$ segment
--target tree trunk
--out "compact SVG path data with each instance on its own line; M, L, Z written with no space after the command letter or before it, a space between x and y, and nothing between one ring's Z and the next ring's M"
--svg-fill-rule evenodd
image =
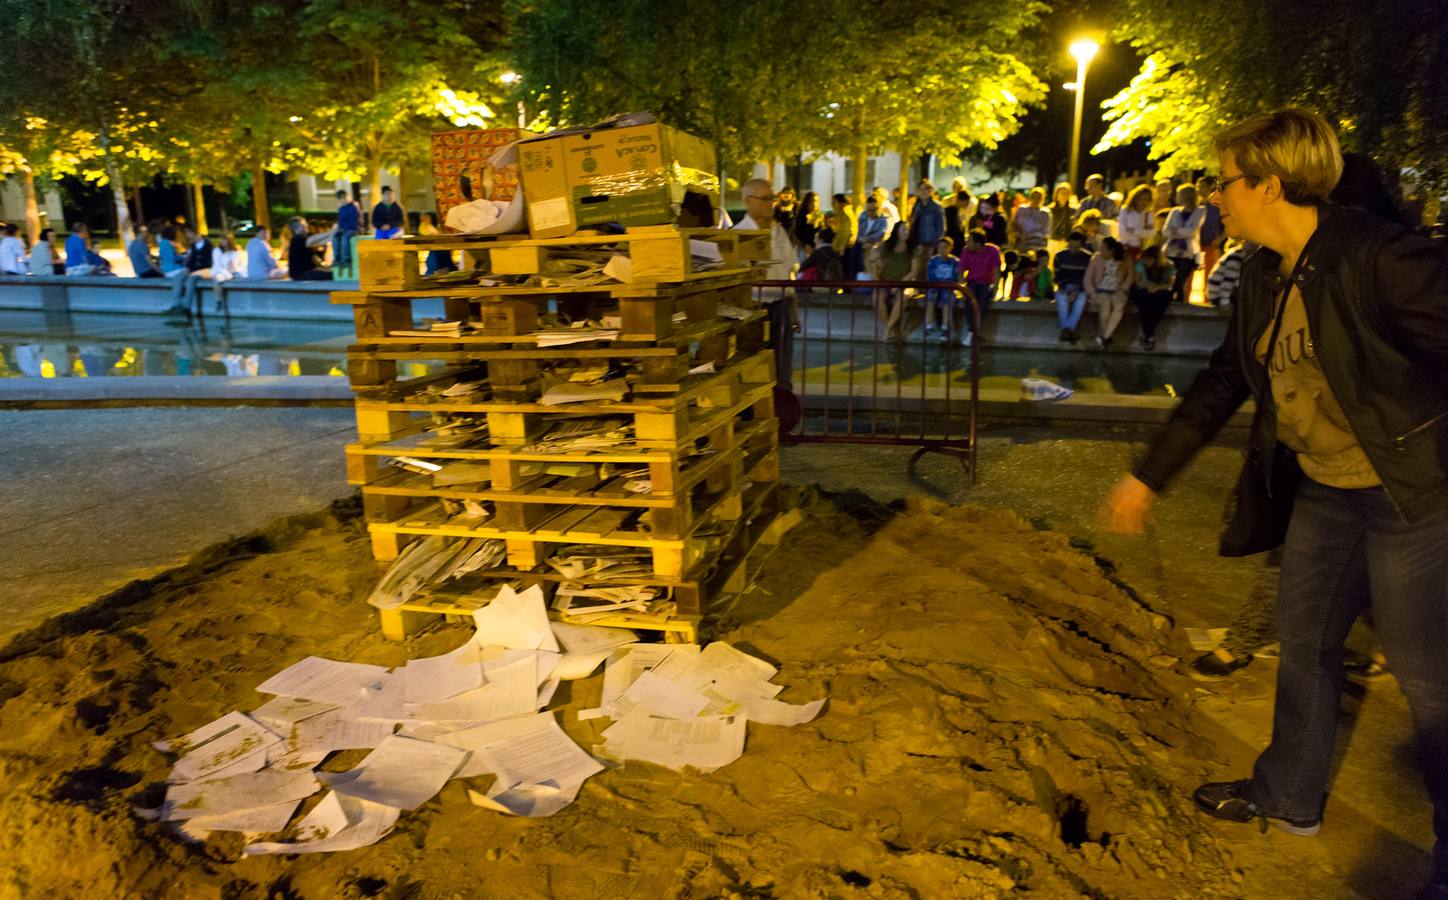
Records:
M199 235L204 236L208 234L203 184L199 181L193 181L191 185L192 189L193 201L195 208L195 226Z
M128 207L124 184L119 170L113 161L108 158L106 162L106 168L111 188L116 222L117 233L121 240L123 249L128 241L133 237L133 229Z
M369 213L381 199L382 154L380 148L369 152L367 194L363 209ZM376 223L369 223L375 232Z
M769 177L772 188L777 188L782 186L783 172L783 163L778 157L771 159L769 166Z
M254 214L254 219L258 227L271 229L269 204L265 180L266 171L262 165L258 164L253 168L252 177L252 194Z
M26 168L22 181L22 188L26 234L28 241L32 245L38 241L41 228L35 184L33 172Z
M853 156L854 168L851 188L855 204L859 210L863 212L866 195L866 170L868 163L868 152L865 145L861 144L855 148Z
M899 180L900 200L898 206L902 218L908 219L912 198L910 187L910 171L911 163L908 148L902 146L899 151Z
M139 224L146 222L142 201L141 190L141 185L137 184L132 187L132 193L135 210L135 221Z

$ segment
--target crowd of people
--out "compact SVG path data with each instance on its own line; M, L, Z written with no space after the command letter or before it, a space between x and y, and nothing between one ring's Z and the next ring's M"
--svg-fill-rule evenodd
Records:
M259 227L242 248L233 232L224 232L214 241L183 219L138 224L124 250L135 278L166 278L172 283L174 303L169 313L188 316L198 309L204 282L214 291L218 310L224 303L223 285L234 279L260 281L283 279L299 281L332 280L337 273L347 277L354 270L353 241L370 226L374 240L401 237L407 221L406 211L395 201L392 187L382 187L381 198L368 217L347 190L337 190L338 209L335 222L326 228L298 215L290 218L285 226L280 261L273 248L270 228ZM76 221L60 245L54 228L43 228L35 242L28 246L17 223L0 222L0 275L116 276L85 221ZM432 215L424 215L424 231Z
M1179 185L1167 178L1133 187L1126 196L1107 192L1104 176L1090 175L1079 198L1072 184L1057 184L1048 201L1045 188L973 194L964 179L955 178L943 202L930 180L920 181L911 197L876 186L858 209L845 194L834 194L826 211L817 194L784 187L773 195L772 215L797 255L800 281L958 281L973 298L983 322L997 300L1039 301L1057 306L1061 343L1079 342L1080 324L1088 308L1096 313L1095 347L1110 347L1129 304L1138 308L1143 349L1156 347L1156 330L1171 303L1187 302L1198 270L1205 270L1203 302L1223 307L1231 304L1245 247L1227 240L1217 209L1208 202L1217 184L1211 176ZM876 314L888 339L905 339L906 308L919 301L925 339L969 346L975 337L963 303L943 289L914 290L874 289Z

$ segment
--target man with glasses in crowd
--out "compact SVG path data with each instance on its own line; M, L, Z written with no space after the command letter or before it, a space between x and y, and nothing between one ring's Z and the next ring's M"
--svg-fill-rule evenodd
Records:
M775 193L768 179L756 178L745 183L741 190L747 214L733 227L742 230L769 230L771 237L771 261L767 271L768 280L788 280L793 278L797 263L797 256L787 232L774 216ZM800 323L797 298L793 289L767 288L762 291L761 300L768 307L771 345L775 352L778 387L792 393L791 366L794 335L799 329Z

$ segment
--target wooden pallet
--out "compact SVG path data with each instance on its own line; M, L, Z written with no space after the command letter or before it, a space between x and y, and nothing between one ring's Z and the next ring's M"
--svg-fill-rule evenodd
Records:
M675 392L682 389L691 369L710 362L719 368L759 352L766 343L767 311L753 311L744 319L715 319L690 326L659 341L596 341L546 348L533 347L532 342L490 337L485 340L428 339L412 344L355 344L348 348L348 378L354 391L392 391L397 386L398 362L429 361L456 365L487 363L487 376L496 398L510 400L530 400L539 397L543 369L573 366L594 366L628 362L638 370L631 377L635 390L649 392Z
M497 490L516 490L529 477L526 467L534 464L561 463L614 464L634 468L647 467L653 496L664 496L688 489L700 475L693 449L721 453L741 445L759 430L777 429L772 394L763 387L750 391L737 406L716 412L698 428L685 436L672 448L634 448L565 452L539 452L516 447L433 448L417 446L407 438L391 441L351 443L345 448L349 483L363 485L379 482L387 471L386 460L392 457L405 456L433 461L487 461L490 469L489 483ZM748 409L750 419L740 417Z
M628 258L634 281L661 281L676 280L710 272L695 272L689 241L701 241L715 245L726 269L740 268L756 260L769 260L771 253L770 232L763 230L728 230L666 226L632 227L622 234L582 233L563 238L534 240L522 235L505 235L438 239L434 237L358 242L359 278L363 291L410 291L428 288L421 274L421 260L430 251L462 252L465 267L479 267L496 276L541 274L552 256L570 251L603 250Z
M779 466L777 450L768 452L746 471L733 489L714 497L707 508L693 511L694 518L680 538L663 538L637 526L638 510L585 506L569 507L527 529L508 529L489 519L473 520L447 517L439 502L410 510L395 520L369 522L374 558L384 561L395 559L407 542L422 534L449 537L504 539L510 567L531 570L540 564L554 545L581 544L642 548L649 551L654 576L678 580L703 560L716 553L727 528L715 529L715 524L737 522L744 513L749 499L763 489L773 490L777 483Z
M678 540L692 532L712 508L740 486L745 472L758 472L761 460L778 450L777 419L747 423L734 445L695 459L668 492L636 491L627 488L628 477L609 473L598 463L568 463L569 475L540 472L519 477L511 471L523 465L496 459L503 477L516 479L508 490L488 484L434 486L430 476L399 470L381 472L374 481L361 485L367 521L397 521L415 513L420 505L439 500L475 501L491 511L490 524L503 531L532 531L543 527L570 510L594 509L637 512L646 519L646 532L657 538ZM774 481L778 473L769 471L761 476Z
M585 290L527 289L456 289L446 292L417 292L406 294L333 291L331 303L352 306L357 343L369 349L423 346L521 344L536 343L541 317L552 308L572 320L617 317L620 321L620 341L661 341L717 318L721 304L749 310L758 306L751 287L760 277L758 270L705 275L677 284L591 286ZM442 297L447 320L469 322L478 329L460 337L399 335L394 332L419 330L412 311L413 300Z
M669 589L678 611L664 617L622 613L590 620L591 624L657 633L666 641L695 642L714 608L730 595L745 591L800 516L797 510L781 512L772 503L779 495L772 491L752 500L725 548L715 557L701 562L687 579L631 579L613 583L655 586ZM486 604L475 590L444 589L425 593L396 608L379 611L383 635L390 640L402 640L439 621L450 619L470 621L473 611ZM508 583L520 588L540 584L550 599L555 588L569 580L556 572L542 569L526 570L499 568L469 576L499 587ZM553 614L564 621L570 621L566 615Z
M426 395L389 400L359 397L355 405L359 433L365 441L389 441L420 430L424 424L413 416L418 413L486 415L491 443L500 446L524 446L534 441L550 419L562 416L613 416L631 418L638 446L665 449L675 448L715 422L719 411L751 405L771 394L774 380L773 352L765 350L739 361L714 374L691 376L672 394L635 396L622 402L565 404L557 406L499 400L459 402Z

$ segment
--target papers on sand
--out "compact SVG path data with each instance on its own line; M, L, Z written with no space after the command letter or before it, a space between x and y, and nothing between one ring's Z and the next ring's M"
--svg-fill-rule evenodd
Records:
M589 676L606 660L601 707L578 718L613 717L594 753L616 759L711 771L740 757L748 721L795 725L817 716L823 700L798 706L777 700L776 668L726 644L694 645L641 644L634 631L549 621L541 587L519 592L506 587L474 615L476 633L448 653L413 660L396 669L314 657L301 660L264 681L257 689L272 696L249 715L236 711L156 748L177 754L164 801L149 817L171 824L189 839L202 841L214 830L247 833L246 855L332 852L366 847L390 833L402 812L425 805L453 778L491 777L487 789L466 791L474 805L507 815L550 816L576 800L584 782L605 767L567 734L546 707L561 681ZM348 771L315 771L337 750L371 750ZM261 836L285 831L300 810L292 841L257 841ZM435 552L453 560L467 553L443 546ZM605 564L612 556L589 556L586 565ZM319 801L307 799L329 787Z

